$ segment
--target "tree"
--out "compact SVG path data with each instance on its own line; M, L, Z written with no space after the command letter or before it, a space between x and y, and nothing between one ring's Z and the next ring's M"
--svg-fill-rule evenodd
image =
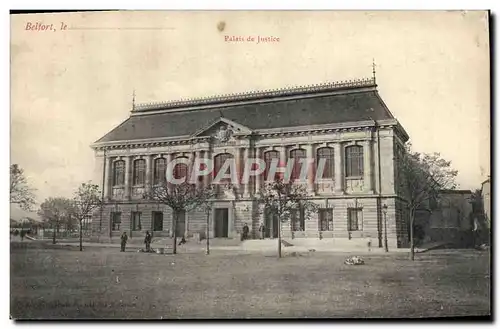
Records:
M83 221L91 216L95 210L101 206L102 201L100 197L101 193L99 189L98 185L92 184L90 181L86 183L82 183L76 192L72 201L72 214L77 220L79 224L79 233L80 251L83 251L82 244L82 225Z
M35 204L35 200L34 189L29 186L27 179L24 174L24 170L20 168L17 164L12 164L10 167L10 203L19 204L20 207L25 210L30 211Z
M410 259L414 261L414 226L415 214L417 210L422 210L429 209L431 203L439 198L439 192L444 189L452 189L456 187L455 178L459 172L451 168L451 162L443 159L439 153L425 154L411 151L411 144L407 144L406 149L399 160L401 178L400 183L407 202L406 206L409 214L410 224Z
M172 219L173 223L173 254L176 254L177 248L177 225L178 217L181 212L187 212L191 210L204 205L208 203L210 199L214 197L214 190L211 186L203 187L197 187L196 185L185 182L178 184L171 184L165 181L163 184L152 187L150 192L145 193L144 198L153 200L158 203L166 205L172 209L173 213Z
M258 203L262 206L262 211L267 215L276 216L278 220L278 257L281 258L282 254L281 246L282 242L281 234L282 230L282 222L287 222L288 220L292 220L291 213L296 210L303 209L305 218L309 219L311 214L317 211L318 207L316 204L308 200L308 195L306 189L303 185L295 184L291 182L286 182L281 178L277 178L274 182L266 184L260 192L257 198Z
M54 198L48 198L41 204L39 209L38 214L43 218L44 222L49 224L53 231L53 244L57 243L56 242L56 231L58 231L60 226L63 222L68 220L73 212L73 204L72 200L65 198L59 197Z

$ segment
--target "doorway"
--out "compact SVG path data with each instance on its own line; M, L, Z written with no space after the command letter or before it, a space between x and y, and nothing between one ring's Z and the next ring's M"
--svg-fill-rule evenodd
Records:
M273 214L267 213L265 217L265 237L268 238L278 238L278 227L279 223L278 218L276 214Z
M161 212L156 211L154 212L153 213L153 232L158 231L163 231L163 213Z
M214 214L214 237L219 238L227 238L228 236L228 224L229 220L228 215L228 209L226 208L216 208Z
M185 211L179 211L178 214L176 225L176 236L178 237L182 237L185 235L185 231L186 215Z

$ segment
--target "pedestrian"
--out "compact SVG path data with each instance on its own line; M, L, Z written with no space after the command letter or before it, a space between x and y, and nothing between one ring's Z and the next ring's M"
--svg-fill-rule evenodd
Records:
M124 231L121 236L121 252L125 252L126 245L128 238L126 231Z
M185 237L183 235L181 239L181 240L178 245L180 246L181 245L186 243Z
M144 242L146 246L146 252L150 252L150 246L152 239L152 237L149 232L150 231L146 231L146 234Z
M264 239L265 235L265 227L263 223L262 222L259 228L259 231L260 239Z
M244 240L248 239L249 232L249 228L246 222L243 227L243 231L242 240Z

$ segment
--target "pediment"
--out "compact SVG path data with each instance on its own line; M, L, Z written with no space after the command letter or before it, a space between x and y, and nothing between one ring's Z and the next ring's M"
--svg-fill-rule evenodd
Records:
M231 120L221 117L202 128L195 133L193 137L207 136L211 136L222 141L228 140L234 135L244 134L248 134L252 132L249 128L235 122Z

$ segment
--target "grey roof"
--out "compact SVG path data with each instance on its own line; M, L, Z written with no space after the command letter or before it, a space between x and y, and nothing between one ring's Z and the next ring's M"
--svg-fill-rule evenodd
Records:
M395 119L392 115L376 91L376 85L372 84L370 89L365 85L360 88L353 87L335 94L325 94L324 90L320 92L310 91L306 93L302 92L294 98L279 96L272 97L267 95L263 99L237 102L238 99L217 104L217 107L200 106L196 108L168 110L161 111L161 106L154 107L154 111L141 109L141 113L135 113L121 124L96 142L96 143L169 137L192 135L221 116L247 127L252 130L279 128L288 128L297 126L330 124L374 120ZM287 96L291 95L290 91Z

